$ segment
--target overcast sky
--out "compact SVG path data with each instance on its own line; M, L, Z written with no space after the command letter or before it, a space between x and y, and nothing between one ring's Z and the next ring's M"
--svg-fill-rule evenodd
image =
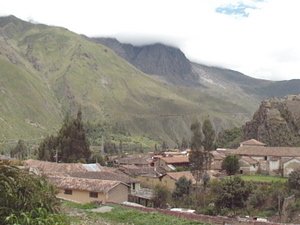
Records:
M1 2L0 15L14 15L22 19L52 25L61 26L78 33L90 36L106 36L115 37L121 41L140 45L159 42L175 46L181 49L190 60L211 65L215 65L237 70L253 77L277 80L300 78L300 25L299 0L83 0L42 0L9 0Z

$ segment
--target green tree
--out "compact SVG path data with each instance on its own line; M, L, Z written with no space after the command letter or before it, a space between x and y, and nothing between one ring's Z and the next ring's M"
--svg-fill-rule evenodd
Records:
M230 155L228 156L223 160L222 165L222 169L226 171L227 175L233 175L237 173L240 167L239 164L239 160L237 156L233 155Z
M230 209L234 211L235 213L236 209L243 208L246 206L246 202L249 196L252 192L253 188L251 184L244 181L239 177L235 176L236 177L229 177L220 181L214 183L216 184L212 187L212 191L215 195L215 204L216 208L220 211L223 209Z
M215 131L210 120L209 119L205 119L203 123L202 130L204 137L203 142L203 146L206 151L210 151L214 149L215 135Z
M52 185L48 184L46 180L40 177L30 174L27 171L21 170L16 167L0 162L0 224L15 225L44 225L69 224L58 214L59 206L59 202L55 195L55 190Z
M152 200L155 208L166 208L167 206L167 202L169 198L170 194L169 190L164 186L158 185L156 185L154 189L154 191Z
M191 125L191 130L193 134L191 141L191 151L189 155L190 167L193 174L197 182L200 181L203 171L205 167L205 157L204 150L202 144L202 137L201 124L197 121Z
M187 139L183 137L180 148L183 150L187 149L189 146L189 144Z
M189 195L191 190L192 185L192 181L187 179L185 176L178 178L178 180L175 184L175 188L172 194L172 198L175 200L179 200L185 196Z
M56 137L52 136L45 138L39 147L38 151L38 155L39 159L44 160L64 162L71 163L69 162L88 161L91 155L91 152L89 148L89 143L86 137L85 130L83 126L82 118L82 114L81 110L78 110L77 117L73 119L67 116L66 117L62 126L57 136Z
M300 191L300 170L296 170L291 172L288 178L288 182L287 182L289 189Z
M56 161L56 151L58 147L58 138L52 135L49 135L51 136L47 136L39 145L38 150L38 159L46 161Z
M234 127L234 128L221 131L218 135L217 140L217 144L215 144L219 147L226 148L237 148L239 145L242 139L242 129L237 127Z
M11 157L12 157L22 160L26 158L28 154L28 149L23 140L19 140L16 146L12 149L10 153Z

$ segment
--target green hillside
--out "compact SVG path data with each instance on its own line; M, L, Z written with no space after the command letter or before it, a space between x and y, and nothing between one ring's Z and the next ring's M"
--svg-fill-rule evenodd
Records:
M70 110L75 113L80 105L85 119L93 122L100 121L117 122L123 125L133 134L144 135L155 139L166 140L171 142L188 135L191 122L197 118L202 119L208 115L219 126L241 125L251 114L251 110L246 109L247 104L239 102L232 102L223 97L211 96L196 88L181 88L166 84L143 73L114 53L111 49L90 41L79 35L62 28L31 24L11 16L0 18L0 102L1 106L0 113L0 139L38 138L46 133L50 133L58 128L66 111Z

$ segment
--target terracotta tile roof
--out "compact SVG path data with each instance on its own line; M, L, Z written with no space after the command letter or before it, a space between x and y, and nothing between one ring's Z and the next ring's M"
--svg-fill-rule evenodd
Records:
M180 179L178 178L185 176L188 180L192 180L192 183L195 184L196 182L196 181L191 172L189 171L182 171L180 172L170 172L166 174L168 176L177 181L178 180Z
M256 147L252 146L242 146L244 147L240 147L236 150L235 150L233 154L237 155L252 156L263 156L261 157L268 156L287 157L300 157L300 147L266 147L260 146Z
M68 177L50 176L46 178L49 180L50 184L51 183L58 188L63 189L80 190L84 191L97 192L107 193L108 192L115 187L120 184L127 185L119 181L104 180L90 179Z
M91 164L71 163L59 163L42 161L29 159L24 162L25 167L34 168L38 169L39 170L43 173L64 173L77 172L96 171L102 171L100 170L104 168L99 165L101 164Z
M119 168L120 171L130 176L135 176L144 175L148 175L155 176L153 177L159 176L161 171L157 171L152 167L140 167L133 165L121 165Z
M253 165L253 164L257 164L258 162L258 161L252 158L247 156L243 156L243 158L242 156L240 160L242 160L247 163Z
M186 156L175 156L171 157L163 157L159 159L162 160L166 162L167 164L188 163L189 163L189 158Z
M217 151L211 151L211 153L213 157L214 160L222 160L227 156L225 154Z
M114 160L119 164L126 165L139 165L146 166L150 164L149 160L147 159L149 158L137 157L128 157L124 158L119 158Z
M240 143L241 146L266 146L266 144L254 139L251 139Z
M137 180L132 178L127 175L115 172L103 171L99 171L101 172L76 172L70 173L68 174L72 177L85 178L89 179L108 180L121 181L121 182L129 184L132 183L136 183L137 181Z

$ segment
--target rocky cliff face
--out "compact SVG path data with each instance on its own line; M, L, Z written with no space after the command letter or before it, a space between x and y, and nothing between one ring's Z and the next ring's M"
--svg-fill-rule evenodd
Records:
M117 54L142 71L150 75L158 75L163 79L172 83L176 84L197 85L198 77L192 73L192 67L190 62L183 53L180 49L158 43L149 45L140 46L136 46L129 44L120 43L117 39L109 38L92 38L91 40L104 45L114 50Z
M258 110L254 115L252 120L246 123L244 127L243 126L244 139L249 139L254 138L264 142L270 146L300 146L300 95L291 95L281 99L275 98L268 100L263 101L260 106Z

